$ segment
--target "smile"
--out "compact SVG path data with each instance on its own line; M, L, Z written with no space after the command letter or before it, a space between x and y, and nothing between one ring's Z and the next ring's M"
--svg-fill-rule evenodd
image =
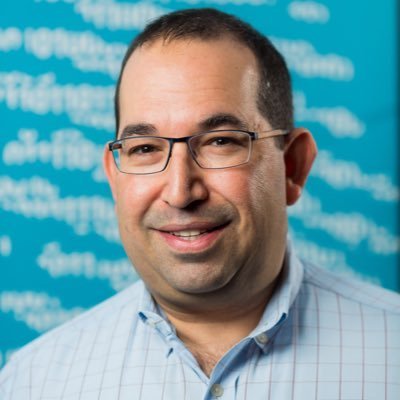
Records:
M196 253L203 252L212 248L219 240L228 223L221 224L201 223L194 223L185 226L179 225L173 225L165 226L157 230L164 242L173 252L180 253Z
M207 230L199 231L201 230L184 230L182 231L168 232L172 235L183 238L189 239L194 239L199 236L207 232Z

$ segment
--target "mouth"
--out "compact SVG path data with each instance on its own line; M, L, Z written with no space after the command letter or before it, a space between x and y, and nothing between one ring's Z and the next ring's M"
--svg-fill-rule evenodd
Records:
M229 224L229 223L218 224L202 223L195 223L187 225L172 225L164 226L157 230L166 243L170 248L172 250L176 252L193 253L201 252L209 249L214 246L222 233Z
M174 231L166 232L174 236L190 241L195 240L200 236L208 232L210 232L213 230L184 230L180 231Z

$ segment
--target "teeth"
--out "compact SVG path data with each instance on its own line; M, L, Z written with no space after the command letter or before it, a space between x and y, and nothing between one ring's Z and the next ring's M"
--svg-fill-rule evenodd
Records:
M175 236L182 237L191 237L198 236L207 231L193 230L185 230L187 231L171 232L169 233Z

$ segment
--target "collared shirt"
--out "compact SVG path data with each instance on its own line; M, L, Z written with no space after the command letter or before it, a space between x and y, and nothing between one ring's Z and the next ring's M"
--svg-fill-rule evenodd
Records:
M288 250L282 280L268 304L257 327L225 354L215 367L210 377L206 376L152 298L141 281L64 325L44 335L18 352L0 374L0 400L62 399L107 400L143 400L251 399L308 400L313 399L336 400L341 399L400 400L400 296L386 290L343 278L300 261Z

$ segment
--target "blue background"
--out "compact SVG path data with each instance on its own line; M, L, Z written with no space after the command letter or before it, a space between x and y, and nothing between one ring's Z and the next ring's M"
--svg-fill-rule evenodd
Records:
M114 0L3 0L0 18L0 121L0 365L17 349L43 332L59 324L125 287L138 278L120 246L111 198L101 167L103 145L114 137L112 99L114 86L126 45L143 27L147 21L171 10L196 6L213 6L241 17L269 36L286 58L293 78L297 124L308 127L315 136L320 152L301 202L289 209L291 234L300 255L324 267L369 281L393 290L399 290L398 175L398 42L396 1L370 2L247 0L217 0L205 2L199 0L126 2Z

